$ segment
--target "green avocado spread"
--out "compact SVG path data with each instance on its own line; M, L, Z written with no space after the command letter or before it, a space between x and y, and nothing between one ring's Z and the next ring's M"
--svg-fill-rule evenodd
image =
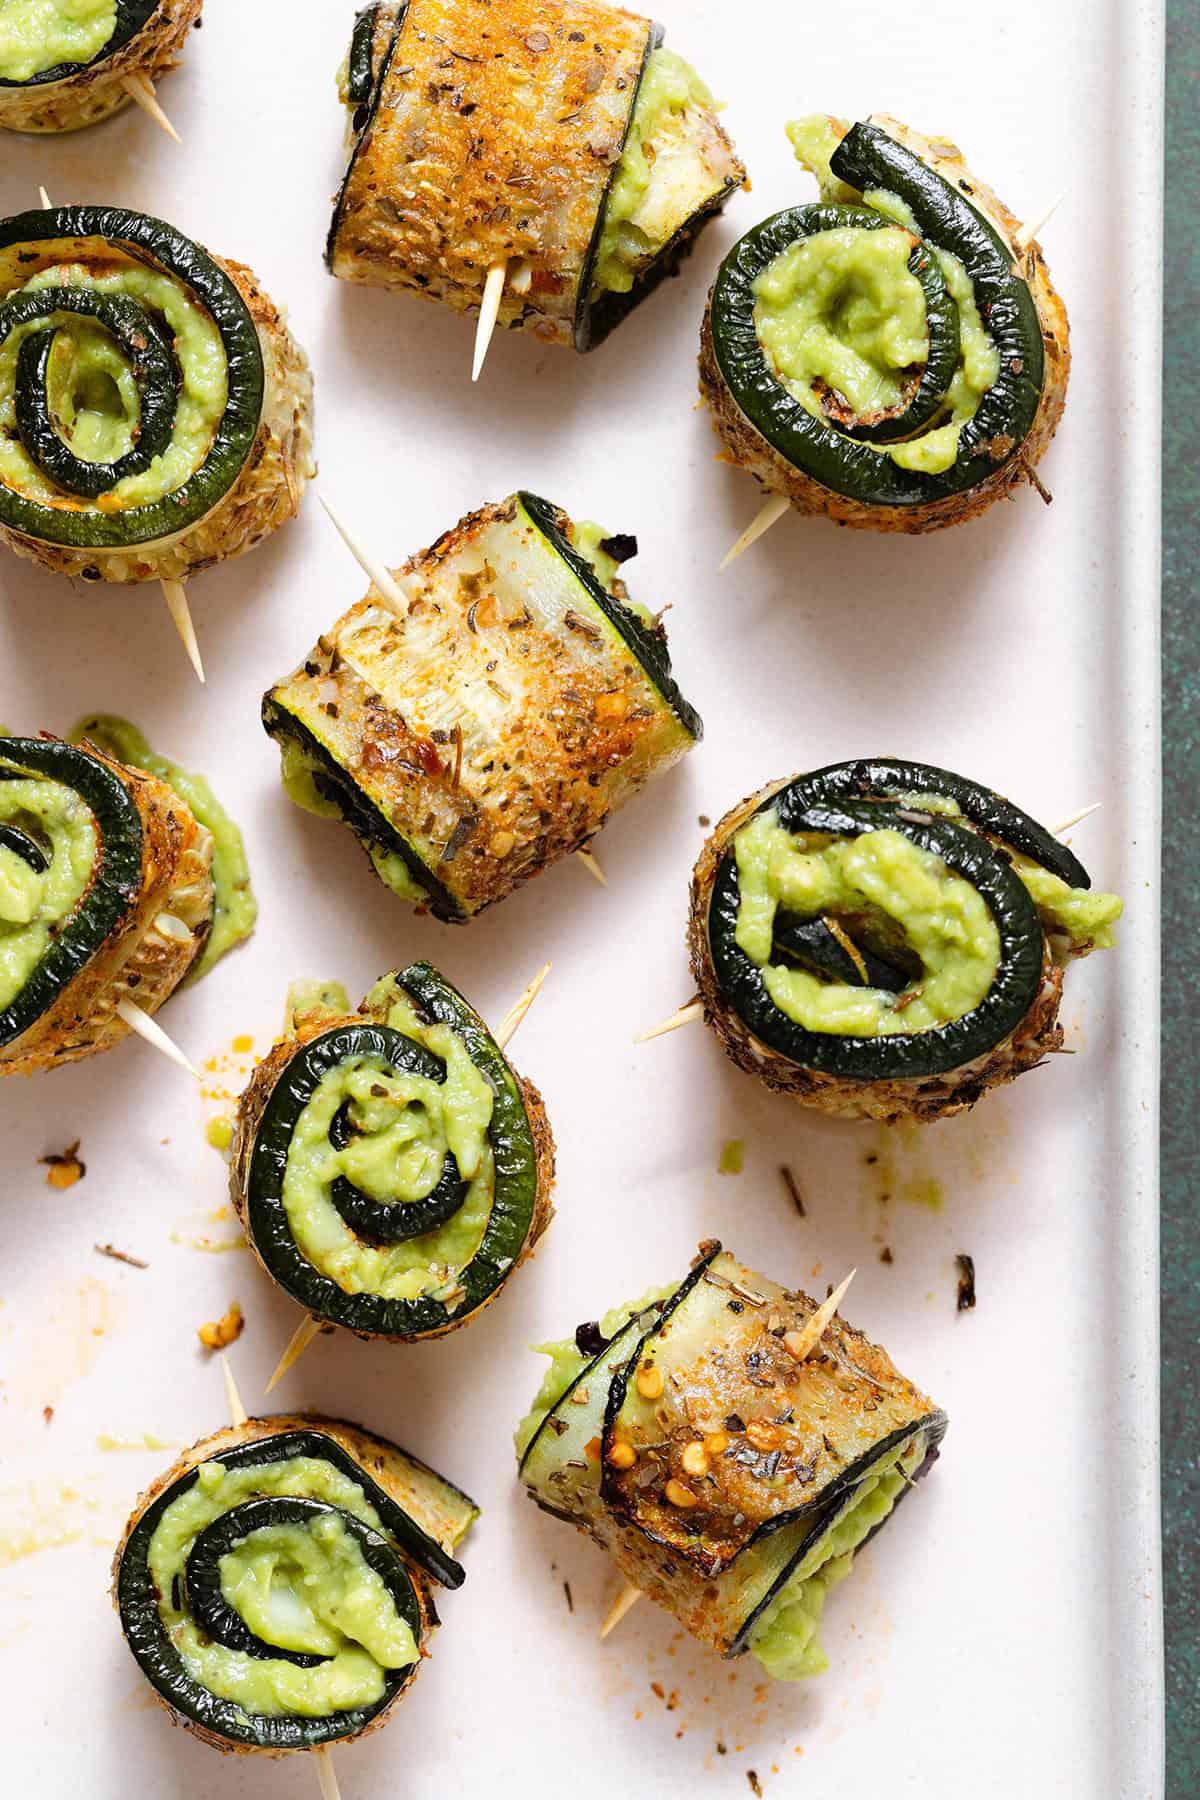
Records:
M794 1681L819 1675L829 1667L818 1633L827 1594L850 1574L855 1553L869 1535L888 1517L924 1451L919 1440L886 1467L868 1476L855 1490L853 1501L811 1548L754 1629L747 1646L769 1676L778 1680Z
M24 287L7 296L59 286L84 286L98 294L131 296L163 323L172 339L182 378L171 443L142 473L125 478L96 502L101 511L116 512L150 504L183 487L204 461L224 414L228 395L226 352L217 325L189 288L174 276L135 263L100 272L82 264L64 264L40 270ZM50 410L67 445L84 461L106 462L118 459L134 446L140 423L140 403L135 373L114 341L98 322L68 311L49 316L58 331L47 377ZM25 450L16 427L15 386L18 354L24 338L45 330L48 321L39 319L14 328L0 345L0 478L9 489L47 504L63 498L58 488L45 476Z
M282 1659L258 1658L210 1640L189 1615L183 1582L189 1551L201 1531L236 1506L260 1496L296 1496L322 1500L380 1531L380 1520L359 1484L319 1458L297 1457L253 1466L229 1467L216 1460L200 1464L196 1482L166 1507L148 1545L147 1564L158 1595L161 1621L191 1677L211 1693L235 1703L248 1714L321 1718L339 1710L372 1705L383 1697L386 1671L408 1667L419 1655L413 1634L379 1574L368 1565L357 1541L336 1517L321 1516L306 1524L262 1527L237 1542L219 1561L221 1593L257 1637L280 1648L320 1655L328 1659L308 1669Z
M831 429L838 429L820 397L827 391L840 398L858 419L900 409L930 351L924 294L908 263L916 241L915 223L903 200L877 189L861 195L833 177L828 163L840 139L830 119L820 115L791 123L786 129L798 160L817 178L823 201L867 205L896 222L880 229L835 228L787 247L760 273L754 284L756 333L773 373L806 410ZM864 446L907 469L940 474L954 465L961 430L999 376L999 355L981 320L971 281L959 258L930 245L960 316L960 358L939 414L912 437L899 443Z
M251 888L249 871L241 831L218 801L205 777L188 771L153 750L141 732L129 722L116 716L97 714L81 719L69 735L73 743L88 739L102 751L120 762L146 771L169 784L213 837L212 874L215 898L214 920L202 954L188 979L196 979L208 972L223 955L250 936L257 918L257 902Z
M322 784L334 785L326 769L305 746L292 737L284 737L280 743L281 781L285 794L295 805L317 817L343 819L344 810ZM418 906L427 904L429 895L413 874L400 852L375 841L366 845L367 853L379 878L401 899Z
M541 1423L586 1366L590 1359L580 1351L574 1337L531 1346L536 1352L551 1358L529 1412L522 1420L513 1436L518 1459L522 1457ZM606 1312L598 1323L601 1336L608 1340L615 1338L631 1319L658 1300L664 1300L674 1292L677 1284L650 1289L637 1300Z
M0 1010L10 1005L23 988L88 889L98 849L97 831L90 808L76 792L62 783L34 776L0 780L0 824L12 827L40 851L46 868L36 869L29 858L0 838Z
M62 63L87 64L97 57L116 31L116 0L0 0L0 80L22 83Z
M324 1076L297 1120L288 1151L282 1198L293 1240L307 1259L348 1293L368 1292L389 1299L412 1299L453 1289L457 1276L478 1251L490 1214L495 1186L495 1161L488 1134L495 1098L491 1085L473 1063L466 1040L446 1024L425 1024L385 978L364 1002L364 1010L377 1017L371 1003L382 990L392 999L384 1023L424 1046L446 1065L444 1082L394 1070L379 1057L350 1057ZM331 1198L332 1183L340 1176L383 1208L423 1201L436 1186L449 1153L468 1188L462 1207L440 1227L421 1236L381 1247L364 1242L346 1225ZM329 1137L334 1117L347 1101L351 1136L344 1149L335 1148Z
M613 541L612 535L596 522L586 520L573 522L570 531L571 545L592 567L601 586L628 611L632 613L650 630L657 630L658 622L651 610L642 603L632 599L619 573L621 565L603 546Z
M880 829L850 839L788 832L772 807L755 814L734 836L734 850L739 876L738 946L760 971L771 1001L803 1029L829 1034L871 1037L936 1029L974 1010L990 990L999 967L1000 937L986 902L970 883L897 830ZM777 914L782 912L800 919L830 919L882 955L898 953L905 964L916 961L916 972L899 993L829 980L772 957ZM1111 944L1123 903L1116 896L1075 889L1024 857L1013 855L1013 868L1031 894L1055 956L1060 960ZM928 811L958 814L956 805L923 795L911 801Z
M612 182L592 275L593 291L629 292L648 263L662 252L678 224L681 207L671 204L668 171L672 168L671 137L692 109L714 110L714 102L709 90L689 64L670 49L657 48L647 61L620 161ZM686 149L681 145L681 162L687 157Z

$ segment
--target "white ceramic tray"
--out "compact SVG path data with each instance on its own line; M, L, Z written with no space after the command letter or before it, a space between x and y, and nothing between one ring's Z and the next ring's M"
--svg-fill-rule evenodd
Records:
M314 501L268 548L200 578L192 592L210 682L197 687L156 594L72 587L3 557L0 716L10 727L66 729L87 708L126 712L177 758L206 769L245 824L263 914L254 944L169 1007L170 1030L208 1067L204 1094L140 1044L1 1094L0 1640L7 1784L29 1795L315 1796L310 1766L222 1758L169 1728L122 1643L107 1597L108 1555L131 1502L173 1451L102 1451L100 1436L187 1444L224 1420L221 1375L199 1352L195 1328L237 1297L249 1321L232 1361L251 1407L298 1315L243 1252L200 1254L194 1240L231 1241L223 1164L202 1129L231 1093L272 1039L291 976L337 975L357 994L386 967L427 954L495 1019L546 958L555 969L513 1052L544 1091L560 1144L559 1215L541 1251L482 1320L446 1341L410 1350L322 1338L276 1397L370 1421L472 1489L485 1507L430 1667L387 1729L338 1759L345 1800L487 1792L506 1800L749 1793L748 1770L773 1800L817 1793L1152 1800L1161 1790L1156 1454L1157 501L1161 5L1107 0L1009 0L1002 9L865 0L841 18L772 0L732 13L716 0L662 0L672 41L717 85L753 178L685 270L588 359L499 334L479 388L469 386L470 328L443 309L331 282L319 259L341 152L333 79L349 31L350 0L208 0L203 29L162 94L185 140L179 150L136 115L62 142L3 139L0 214L51 199L119 202L164 215L221 253L252 262L314 358L322 477L329 497L394 563L484 500L525 485L641 539L634 591L669 613L677 672L708 725L703 747L602 834L607 890L563 865L465 931L414 918L375 884L347 834L284 803L257 699L364 586ZM911 1135L821 1120L764 1091L727 1063L701 1027L637 1049L631 1039L691 992L682 944L688 873L709 816L770 777L851 755L887 752L940 762L995 785L1050 823L1103 799L1074 841L1098 882L1127 896L1120 948L1073 970L1067 985L1068 1056L962 1118ZM1075 367L1065 425L1041 469L1056 498L1047 511L1029 491L965 528L910 542L790 518L723 578L716 563L756 506L752 483L725 467L694 395L697 324L719 254L755 220L807 194L782 134L785 119L821 107L856 116L878 106L953 138L1021 215L1068 191L1043 241L1072 315ZM751 1263L817 1290L858 1264L849 1310L952 1415L943 1461L827 1609L828 1675L806 1686L766 1686L750 1659L722 1664L646 1604L602 1647L595 1630L617 1582L598 1552L528 1503L516 1485L509 1439L542 1367L526 1346L684 1269L698 1238L718 1234ZM36 1159L80 1137L85 1181L56 1193ZM956 1317L954 1255L976 1258L979 1308ZM797 1172L809 1214L798 1219L778 1179L782 1162ZM723 1140L746 1140L745 1173L717 1174ZM143 1273L94 1254L108 1240L150 1261Z

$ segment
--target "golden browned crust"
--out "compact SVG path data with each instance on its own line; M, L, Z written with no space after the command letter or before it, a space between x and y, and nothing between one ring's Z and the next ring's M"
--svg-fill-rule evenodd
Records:
M572 344L581 277L612 168L619 159L651 31L649 20L591 0L411 0L377 111L351 161L331 236L331 270L344 279L418 292L464 311L478 306L490 266L506 261L529 271L527 289L505 288L498 322L527 329L550 341Z
M489 526L512 524L514 533L539 535L519 518L512 498L467 516L401 571L423 590L401 619L368 597L350 609L320 640L301 665L271 695L315 736L337 746L339 764L400 835L415 846L462 916L470 918L590 841L611 812L691 748L691 740L622 640L572 611L552 627L498 594L490 556L481 571L464 562L461 576L443 568L474 548ZM479 690L492 716L471 700L471 683ZM461 756L452 737L452 723L464 736Z
M328 1031L361 1023L361 1013L339 1017L325 1012L302 1016L293 1032L280 1039L257 1067L240 1098L230 1157L230 1196L254 1257L272 1282L275 1278L261 1255L251 1227L248 1199L248 1176L256 1136L267 1102L294 1056L304 1044ZM362 1339L412 1343L449 1334L474 1320L496 1299L516 1270L528 1259L555 1214L552 1199L555 1175L555 1142L540 1090L517 1073L509 1062L526 1108L536 1159L536 1194L533 1218L525 1242L506 1279L493 1289L478 1307L452 1315L445 1324L427 1332L404 1335L356 1332ZM343 1329L335 1319L326 1321Z
M892 1123L902 1120L929 1122L971 1109L987 1090L1013 1080L1062 1048L1063 1034L1058 1018L1064 972L1045 943L1042 984L1019 1026L987 1054L942 1075L913 1080L857 1081L798 1066L762 1042L730 1007L719 986L708 937L709 904L719 865L734 834L767 797L787 784L775 781L743 801L720 820L704 844L692 875L687 939L692 970L704 1008L704 1017L730 1060L771 1088L834 1116L871 1119Z
M204 0L162 0L143 27L119 50L61 82L0 88L0 128L32 133L66 133L95 124L132 103L123 82L129 75L144 75L155 83L177 65L188 31L198 22Z
M128 1027L115 1011L123 998L153 1014L172 994L201 953L213 920L214 894L211 873L213 838L169 785L153 775L121 764L88 744L87 753L117 773L137 804L143 827L141 892L102 946L63 989L53 1004L22 1034L0 1049L0 1075L37 1073L104 1051L130 1034ZM190 928L186 938L158 922L166 915Z
M187 577L252 548L297 514L303 486L316 473L312 455L312 378L306 356L287 328L283 316L247 266L214 257L236 285L255 322L264 360L264 395L258 433L237 479L209 513L179 534L123 549L76 548L44 542L0 525L0 540L17 553L54 572L93 581L132 583Z
M726 460L749 471L767 492L786 496L798 513L827 516L841 525L892 532L919 533L957 524L980 514L1024 484L1038 486L1031 475L1051 441L1064 411L1071 360L1067 312L1053 285L1039 244L1034 240L1027 252L1014 251L1014 260L1030 287L1041 323L1046 372L1038 411L1022 447L985 480L968 490L924 506L875 506L841 494L800 471L777 452L740 409L717 363L711 325L711 294L701 327L700 391L712 410L712 425L727 447ZM889 115L876 113L871 119L955 186L967 188L973 202L1011 247L1022 222L972 173L956 146L924 136ZM844 136L848 126L845 121L834 121Z
M433 1520L420 1516L398 1447L372 1435L359 1426L317 1414L288 1414L248 1419L242 1426L227 1426L207 1436L180 1454L172 1466L140 1495L125 1526L111 1566L110 1597L119 1614L117 1585L123 1556L130 1537L153 1501L200 1463L250 1442L293 1431L317 1429L334 1439L390 1497L412 1514L428 1532L441 1540ZM309 1751L290 1751L233 1742L175 1709L156 1689L150 1690L173 1723L223 1754L263 1756L276 1759ZM419 1601L424 1645L438 1626L430 1581L422 1569L405 1556L405 1563ZM341 1744L355 1743L384 1725L415 1679L421 1665L420 1659L385 1707L359 1732L336 1740Z

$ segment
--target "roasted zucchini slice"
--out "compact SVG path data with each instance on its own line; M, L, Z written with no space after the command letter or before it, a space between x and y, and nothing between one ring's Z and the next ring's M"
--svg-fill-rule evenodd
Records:
M954 146L930 140L884 115L857 125L819 116L788 127L799 159L818 178L822 201L781 211L752 230L728 254L714 283L702 330L701 382L718 431L735 461L801 512L824 514L843 524L916 533L973 517L1032 476L1063 412L1070 362L1067 318L1037 245L1018 246L1018 221L971 172Z
M364 1336L411 1340L444 1334L467 1322L492 1301L552 1218L553 1138L539 1094L511 1068L477 1013L428 963L417 963L376 983L355 1015L335 989L292 1007L290 1030L259 1067L241 1100L232 1156L231 1193L251 1246L266 1272L314 1316Z
M249 269L218 260L163 221L116 208L68 207L19 215L0 223L0 540L49 569L94 581L135 582L186 575L248 549L295 514L303 485L314 472L311 450L312 383L306 359Z
M606 1317L600 1328L608 1340L590 1360L570 1342L543 1347L553 1356L552 1372L517 1435L521 1479L537 1505L581 1529L610 1553L629 1580L667 1608L690 1633L730 1657L749 1649L779 1679L795 1679L826 1667L816 1636L826 1591L847 1574L855 1551L884 1523L898 1500L935 1459L948 1421L900 1372L881 1349L835 1315L811 1349L804 1336L818 1303L751 1270L708 1243L683 1283Z
M0 128L37 133L67 132L94 124L131 103L125 83L130 76L144 76L154 83L176 66L189 30L198 24L203 0L5 0L0 21Z
M1013 1079L1063 1046L1058 1016L1064 970L1072 959L1111 945L1123 904L1115 895L1091 893L1089 876L1076 857L1033 819L986 788L940 768L886 758L840 763L763 789L725 815L704 845L692 879L689 947L707 1019L731 1059L772 1086L827 1112L855 1117L930 1120L969 1108L988 1088Z
M454 1554L479 1511L468 1496L395 1445L345 1421L281 1415L222 1430L195 1445L138 1501L113 1566L113 1595L126 1641L148 1681L175 1721L223 1752L280 1754L355 1739L378 1727L414 1679L438 1621L432 1586L460 1587L465 1575Z
M662 627L631 603L615 568L637 548L634 539L608 537L524 491L472 515L406 565L402 579L413 598L403 618L369 594L324 634L300 667L263 697L263 725L282 745L284 787L302 807L343 818L362 842L379 877L400 896L450 922L469 919L559 858L585 845L613 809L693 747L701 722L675 685Z
M478 309L490 266L508 265L498 322L583 351L595 344L666 275L674 271L702 228L746 175L718 120L711 94L687 63L661 46L662 30L644 18L589 0L506 0L502 7L481 8L471 0L393 0L360 11L338 88L350 115L352 150L325 252L329 269L340 278L424 294L462 311Z
M95 746L42 738L0 738L0 1075L49 1069L108 1048L128 1034L116 1005L125 998L152 1014L204 956L214 917L213 838L182 797L160 776L122 763Z

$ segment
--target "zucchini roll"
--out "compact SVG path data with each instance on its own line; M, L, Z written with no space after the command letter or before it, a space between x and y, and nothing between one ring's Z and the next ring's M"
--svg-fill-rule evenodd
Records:
M692 747L703 727L673 680L664 630L646 610L630 600L617 566L636 552L636 540L573 521L548 502L524 491L469 516L405 566L400 578L412 598L404 618L369 594L323 635L302 665L263 697L263 726L281 743L284 789L301 807L346 822L362 843L377 874L397 895L449 922L465 921L592 837L611 811Z
M988 1088L1013 1079L1063 1046L1058 1015L1065 967L1072 959L1111 945L1123 903L1114 895L1091 892L1088 873L1072 853L1036 821L988 789L937 767L885 758L843 763L764 788L727 813L701 851L692 880L688 946L706 1017L731 1060L768 1084L826 1112L844 1116L927 1121L970 1108Z
M185 576L252 547L296 513L303 484L314 472L311 454L312 383L306 359L249 268L216 259L167 223L123 209L87 206L26 213L0 222L0 540L49 569L91 581L135 582Z
M128 1647L173 1720L219 1751L276 1755L359 1738L380 1726L415 1678L437 1624L433 1586L457 1589L466 1577L454 1553L479 1511L471 1498L392 1443L347 1422L300 1415L257 1419L217 1432L188 1449L135 1506L113 1564L113 1596Z
M198 22L203 0L4 0L0 7L0 128L37 133L69 132L97 123L131 102L124 82L140 75L154 82L175 67L188 32Z
M214 921L213 836L177 791L158 775L124 764L91 743L77 745L46 737L0 739L0 1075L37 1072L107 1049L129 1032L115 1008L128 999L149 1014L155 1012L203 957Z
M472 1007L433 967L420 962L377 981L355 1015L336 986L300 994L289 1003L291 1029L260 1065L240 1101L231 1165L231 1195L252 1249L266 1272L316 1318L363 1336L406 1341L441 1335L463 1325L493 1300L550 1222L555 1146L538 1090L517 1075Z
M422 294L463 312L479 308L490 267L507 265L498 322L583 351L600 341L682 258L705 223L745 179L745 170L718 121L712 96L692 68L661 44L662 30L648 20L593 0L410 0L385 0L360 12L338 88L350 115L352 153L326 245L327 266L336 277Z
M1018 244L1019 221L970 170L957 149L881 115L858 125L820 116L788 126L797 157L818 180L820 199L776 214L747 234L725 258L711 293L702 328L701 387L731 458L802 513L822 513L844 525L911 532L935 529L975 516L1032 475L1062 416L1070 363L1067 317L1036 243Z
M817 1636L826 1594L851 1571L854 1556L937 1457L947 1418L898 1371L883 1350L835 1315L821 1332L815 1301L753 1272L710 1242L684 1280L578 1328L575 1339L542 1347L553 1363L516 1437L521 1480L540 1508L578 1527L610 1554L628 1580L667 1610L694 1636L729 1658L749 1650L772 1677L788 1680L820 1673L828 1666Z

